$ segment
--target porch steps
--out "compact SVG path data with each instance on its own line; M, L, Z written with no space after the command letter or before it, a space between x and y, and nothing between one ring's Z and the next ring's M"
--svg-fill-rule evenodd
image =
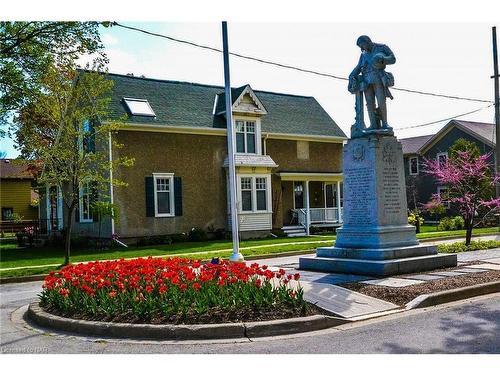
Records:
M283 226L282 229L288 237L295 237L306 236L307 234L305 228L302 226Z

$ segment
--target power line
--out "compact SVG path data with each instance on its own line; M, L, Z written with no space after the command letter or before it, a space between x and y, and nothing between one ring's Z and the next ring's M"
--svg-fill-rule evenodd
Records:
M406 129L422 127L432 125L440 122L447 121L457 118L461 117L478 112L484 110L493 106L494 105L493 103L489 105L469 112L468 112L457 115L443 119L426 123L415 125L398 128L394 128L395 130L399 130Z
M335 75L298 67L286 64L279 63L234 52L229 52L229 54L241 58L265 64L302 72L344 81L348 81L348 78ZM166 35L157 33L134 27L121 24L117 22L113 22L112 25L118 26L123 28L157 37L203 49L220 53L224 52L221 49L181 39L176 38ZM479 99L430 92L394 87L392 89L394 90L416 94L458 100L486 103L494 103L490 100Z

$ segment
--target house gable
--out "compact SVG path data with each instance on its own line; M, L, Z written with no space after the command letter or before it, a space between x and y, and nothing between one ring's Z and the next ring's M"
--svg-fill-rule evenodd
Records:
M486 139L483 135L479 134L459 121L451 120L450 122L431 138L421 147L420 152L421 155L428 154L434 148L442 149L446 148L446 151L458 138L463 138L475 143L478 145L482 153L487 149L490 149L494 147L494 139ZM484 124L484 126L493 126L490 124Z

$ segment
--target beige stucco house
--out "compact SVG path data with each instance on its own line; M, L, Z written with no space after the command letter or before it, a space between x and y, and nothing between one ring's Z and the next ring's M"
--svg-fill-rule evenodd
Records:
M114 82L111 110L114 118L127 117L126 123L114 137L124 147L110 150L112 159L125 155L135 157L135 166L114 170L114 177L127 182L128 186L111 189L110 199L120 208L119 218L113 222L109 219L100 225L102 235L109 236L114 232L127 241L146 236L181 233L197 227L207 230L229 229L230 221L228 205L227 141L224 88L217 86L108 74ZM273 229L283 228L292 234L306 233L310 226L337 226L341 224L342 178L342 145L347 137L315 99L311 97L252 90L249 84L232 90L232 108L236 134L236 167L239 227L242 237L255 237L267 234ZM82 200L76 217L75 232L96 237L97 225L88 208L91 204L91 188L83 189Z

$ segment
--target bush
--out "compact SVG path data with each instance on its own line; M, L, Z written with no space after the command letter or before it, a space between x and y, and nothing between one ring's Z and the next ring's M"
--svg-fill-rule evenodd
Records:
M42 307L65 316L72 316L92 320L118 320L123 319L127 321L191 323L204 319L210 319L215 313L224 320L231 316L239 320L257 311L306 311L302 288L298 285L292 288L289 284L291 279L299 280L300 274L286 275L284 270L272 271L255 263L249 266L244 264L222 261L202 264L198 261L184 259L140 258L132 260L96 262L66 266L57 272L51 272L45 280L40 298Z
M192 228L188 234L188 239L193 242L206 241L208 237L206 231L201 228L195 227L193 228Z
M465 225L463 217L459 216L454 216L456 217L446 217L441 219L438 226L438 230L443 231L459 230L464 228Z
M274 235L279 238L287 237L287 234L281 229L274 229L270 232Z
M148 236L140 238L137 241L136 246L141 246L160 245L168 245L172 244L173 241L171 236L167 235L161 235L157 236Z
M413 212L409 214L408 219L408 224L415 226L417 226L417 216ZM421 227L423 225L424 221L423 217L419 216L418 215L418 220Z
M500 241L492 240L486 241L471 241L471 244L467 247L464 242L460 242L448 244L444 244L438 245L438 251L444 253L455 253L469 251L483 250L495 248L500 248Z

